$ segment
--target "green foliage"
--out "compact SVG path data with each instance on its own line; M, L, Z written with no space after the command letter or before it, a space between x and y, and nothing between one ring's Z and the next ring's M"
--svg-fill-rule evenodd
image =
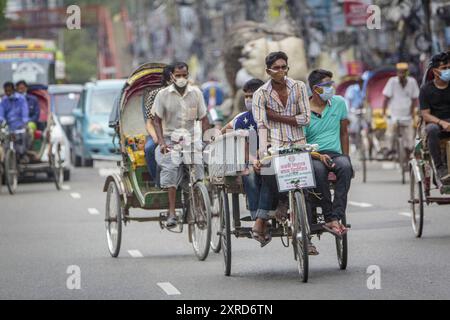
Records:
M91 78L96 77L97 71L97 42L95 38L95 34L90 34L90 29L83 29L79 30L64 30L64 50L66 65L66 70L67 82L72 83L83 83L89 81Z

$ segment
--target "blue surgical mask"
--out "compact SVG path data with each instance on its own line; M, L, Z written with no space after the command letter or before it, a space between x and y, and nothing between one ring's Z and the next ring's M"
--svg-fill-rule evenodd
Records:
M445 82L450 82L450 69L448 69L440 71L440 79Z
M245 99L245 106L247 110L247 111L251 111L252 109L252 99Z
M333 97L334 95L334 88L332 86L328 86L326 87L322 87L323 89L323 93L321 94L319 94L321 98L323 101L327 101Z

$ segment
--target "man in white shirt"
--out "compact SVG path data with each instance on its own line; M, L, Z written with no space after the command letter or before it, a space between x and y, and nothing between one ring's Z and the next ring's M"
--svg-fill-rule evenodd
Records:
M383 105L383 115L386 116L387 110L388 108L390 113L390 118L388 122L388 128L387 137L390 137L391 145L391 151L394 151L394 143L396 136L397 125L400 124L400 135L402 136L405 148L412 151L413 145L413 135L414 137L413 125L414 113L418 103L419 92L419 88L416 80L408 75L408 63L399 63L396 65L397 71L397 76L390 78L386 84L382 92L385 98Z
M166 224L166 228L174 228L177 224L175 211L176 197L176 190L180 183L183 172L182 164L189 160L180 157L180 152L176 150L176 145L180 146L180 143L187 144L193 144L195 152L196 180L203 180L202 146L202 133L198 131L197 122L199 119L202 123L202 131L204 132L209 129L209 124L207 116L207 111L202 93L199 88L190 85L188 82L189 73L187 64L180 62L174 65L173 70L171 74L172 84L157 93L152 111L154 114L154 125L159 145L156 149L155 154L157 163L161 167L160 180L161 188L168 188L169 204L169 213Z

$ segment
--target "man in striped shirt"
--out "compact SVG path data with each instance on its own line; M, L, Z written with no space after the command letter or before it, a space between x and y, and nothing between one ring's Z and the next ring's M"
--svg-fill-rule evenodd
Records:
M259 140L259 150L261 154L267 150L268 146L284 146L297 143L306 143L302 127L308 125L310 120L310 108L306 85L302 82L287 77L288 69L288 56L283 52L272 52L266 58L266 72L272 78L254 93L253 98L252 113L258 128ZM253 237L263 245L270 241L270 237L267 233L267 223L272 205L276 201L275 196L279 195L275 175L262 175L261 196L266 201L260 201L259 207L257 211L257 218L253 227ZM286 216L288 207L287 194L280 194L277 212L277 217L281 218ZM258 160L254 165L255 171L260 171L261 165Z

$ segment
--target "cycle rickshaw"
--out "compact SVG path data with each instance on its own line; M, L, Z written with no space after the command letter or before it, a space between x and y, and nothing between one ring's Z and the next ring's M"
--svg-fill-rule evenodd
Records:
M411 120L398 120L395 124L395 131L391 133L396 137L389 141L387 141L386 133L388 124L383 115L382 110L384 99L382 92L386 84L390 78L396 76L396 70L393 68L381 68L372 72L367 82L366 97L368 107L366 111L368 113L369 125L367 144L368 149L367 153L369 161L392 161L399 164L402 184L404 184L406 176L408 172L408 163L411 149L410 151L405 145L405 140L402 135L403 129L411 124ZM393 143L392 149L393 153L389 153L392 141Z
M305 197L309 187L315 186L313 168L310 154L318 146L305 144L276 149L270 149L262 162L269 163L273 160L274 165L277 176L279 190L289 192L289 219L281 221L273 218L269 229L272 237L279 237L284 247L292 246L300 277L303 282L307 282L309 273L309 261L308 248L311 237L315 234L319 237L327 231L323 228L324 220L323 215L317 210L318 204L313 201L307 203ZM251 217L241 217L239 202L239 195L244 193L242 177L247 172L248 164L248 150L249 136L247 131L238 130L216 137L209 147L209 173L210 183L214 185L218 193L220 217L220 236L224 262L224 276L231 276L232 246L232 236L239 238L252 238L251 232L252 228L243 226L241 222L246 221L251 221ZM340 269L346 269L348 252L347 234L336 238L337 256ZM230 193L232 200L230 213L229 197ZM344 217L341 222L349 228Z
M40 117L36 129L30 132L25 129L19 130L11 133L7 127L2 128L2 135L4 171L4 177L8 190L11 195L15 193L18 185L19 179L34 176L39 173L44 173L55 182L57 190L61 190L64 179L64 169L67 164L67 142L64 138L63 131L56 117L50 110L50 101L46 86L42 85L30 85L28 92L37 97L40 110ZM25 153L29 157L29 161L23 162L18 158L15 146L17 139L22 138L23 134L27 134L31 140L31 144L30 149L26 148Z
M411 218L413 230L416 237L418 238L422 237L425 205L429 205L433 203L440 205L446 205L450 204L450 185L442 183L436 176L436 170L428 148L427 137L425 130L425 122L420 117L417 129L415 147L413 151L413 156L409 163L410 177L410 197L409 201L411 208ZM440 143L442 159L443 163L447 163L447 168L450 168L450 137L441 139ZM425 72L422 84L433 79L433 74L430 68Z
M155 181L152 180L146 164L144 151L145 139L147 135L143 114L144 95L147 90L153 90L162 86L162 75L165 64L147 63L135 70L128 78L114 106L110 119L110 126L114 128L118 137L119 149L122 159L118 163L120 174L111 174L106 179L103 190L106 194L105 224L108 248L112 258L119 255L122 237L122 227L131 222L158 222L163 230L167 215L165 211L156 216L137 217L130 214L130 209L137 208L148 210L165 210L169 209L168 192L155 187ZM189 186L177 191L176 204L178 220L177 228L169 231L181 233L183 229L183 225L187 224L189 240L192 244L195 254L199 260L205 260L209 252L211 236L211 206L208 191L204 183L193 180L193 168L189 167Z

